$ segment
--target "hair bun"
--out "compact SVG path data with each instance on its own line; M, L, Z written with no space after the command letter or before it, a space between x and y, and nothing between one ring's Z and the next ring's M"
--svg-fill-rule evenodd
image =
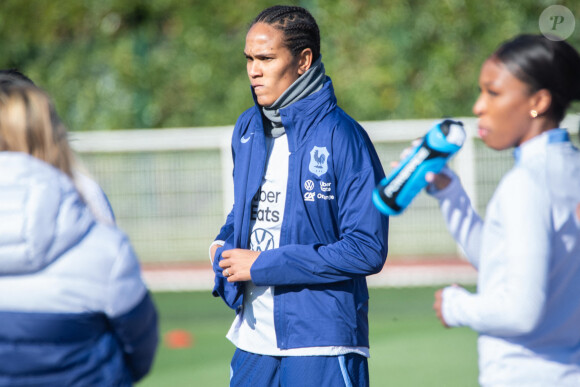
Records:
M561 69L567 75L563 89L570 101L580 100L580 55L570 44L564 41L557 41L555 43L559 49L557 51L554 59L562 62Z
M580 100L580 55L568 42L550 40L541 35L530 35L524 34L502 44L494 54L508 69L512 74L525 83L529 85L532 91L543 89L549 90L553 97L547 114L556 122L561 122L571 101Z

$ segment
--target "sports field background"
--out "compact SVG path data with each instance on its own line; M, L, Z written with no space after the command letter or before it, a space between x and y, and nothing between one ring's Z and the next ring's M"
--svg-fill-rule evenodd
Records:
M403 386L460 387L477 386L477 370L476 333L466 328L445 329L441 326L432 309L433 294L437 287L415 287L411 288L370 288L369 315L371 356L369 363L371 386ZM176 387L205 386L227 386L229 378L229 363L235 347L224 337L234 317L233 311L226 307L220 299L212 297L209 291L189 292L154 292L154 298L160 313L160 330L162 339L152 373L137 385L143 387L171 386ZM168 333L176 330L185 331L192 336L191 347L173 349L169 347Z
M264 7L278 3L271 0L255 0L251 2L160 0L41 1L1 0L0 5L0 36L3 42L0 68L19 68L52 96L58 111L71 132L70 136L79 158L104 189L112 203L120 227L128 233L151 283L160 313L162 335L179 330L194 336L190 348L170 349L164 338L152 373L139 386L226 386L233 347L224 337L234 313L209 294L207 274L191 268L201 264L207 270L207 247L223 222L231 176L230 129L240 113L252 104L242 50L248 22ZM325 66L337 91L340 105L366 128L375 128L373 138L385 170L410 140L426 132L433 119L469 115L477 94L477 75L482 62L500 42L521 32L538 33L538 17L554 1L522 0L461 1L289 0L290 4L307 6L318 20L323 38L321 43ZM435 201L422 193L402 217L391 218L389 259L384 276L370 278L371 380L372 386L476 386L475 334L467 329L443 330L431 309L434 288L423 286L438 269L426 266L419 270L390 266L390 262L414 259L429 261L460 254L444 226ZM463 148L456 163L481 215L501 176L514 163L510 152L492 152L476 139ZM577 145L580 105L575 105L567 125ZM578 19L580 1L564 0L557 2L571 9ZM580 41L579 22L569 41L577 48ZM462 279L463 271L449 270L447 279ZM179 292L163 292L158 289L183 290Z

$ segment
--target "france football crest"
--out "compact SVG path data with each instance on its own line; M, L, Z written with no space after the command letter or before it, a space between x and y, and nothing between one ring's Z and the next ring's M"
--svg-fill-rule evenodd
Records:
M329 153L325 147L320 147L314 146L310 152L311 158L309 166L309 171L313 173L319 177L324 174L328 171L328 165Z

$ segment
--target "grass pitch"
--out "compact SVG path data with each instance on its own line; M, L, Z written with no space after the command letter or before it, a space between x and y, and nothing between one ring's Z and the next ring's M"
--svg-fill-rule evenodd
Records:
M444 329L436 318L432 308L434 288L406 288L402 289L370 289L369 315L371 354L369 365L371 386L394 386L398 387L431 386L460 387L477 386L477 366L476 333L466 328ZM160 316L160 332L162 339L152 372L142 381L138 383L138 387L179 386L227 386L229 379L229 363L235 347L224 337L234 317L234 313L222 303L221 299L215 298L208 292L154 293L154 297ZM167 334L176 330L182 330L191 334L191 343L185 343L185 348L170 348L171 344Z

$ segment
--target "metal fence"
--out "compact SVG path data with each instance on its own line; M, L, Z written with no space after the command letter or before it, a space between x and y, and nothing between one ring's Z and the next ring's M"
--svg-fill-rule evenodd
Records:
M92 132L71 132L71 142L85 168L99 182L109 198L114 210L119 226L127 232L141 260L147 263L186 262L207 261L209 245L221 227L233 200L231 173L232 167L230 142L233 126L222 127ZM439 257L443 255L458 255L457 246L447 232L435 200L421 193L404 213L390 219L389 255L397 257ZM497 152L486 148L476 136L476 121L472 118L462 118L468 134L468 141L452 161L451 166L457 172L481 215L485 214L485 207L502 175L513 165L512 151ZM408 146L410 141L423 135L435 121L431 120L362 122L373 141L386 172L390 171L389 162L398 159L401 151ZM578 116L569 116L562 125L569 128L577 145Z

